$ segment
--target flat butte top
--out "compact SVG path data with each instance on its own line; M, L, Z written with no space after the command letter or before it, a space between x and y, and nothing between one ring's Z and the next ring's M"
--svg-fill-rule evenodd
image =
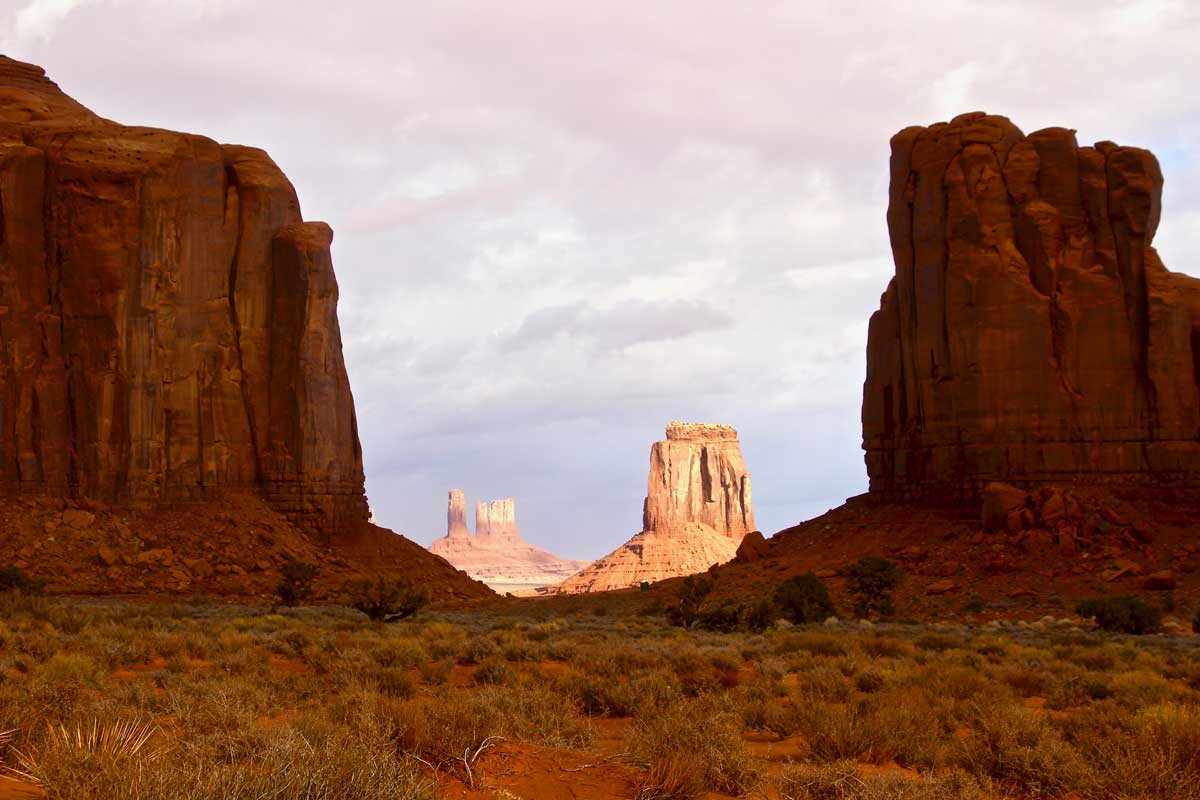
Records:
M708 423L689 423L673 421L666 426L666 439L676 441L708 441L737 440L737 431L731 425Z

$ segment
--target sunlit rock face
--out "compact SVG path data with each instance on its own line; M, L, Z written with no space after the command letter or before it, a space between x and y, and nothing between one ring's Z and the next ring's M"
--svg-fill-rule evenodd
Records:
M554 588L556 592L573 593L622 589L669 578L698 573L734 557L744 536L755 529L750 477L743 458L736 430L728 425L673 422L666 427L666 438L652 445L646 497L643 508L643 531L614 551Z
M367 524L363 471L353 401L344 365L337 313L338 289L330 258L331 229L322 222L304 222L292 184L264 152L183 133L122 125L99 117L68 97L35 66L0 57L0 494L26 493L91 498L115 503L210 498L230 490L253 491L306 530L330 533Z
M429 551L447 560L450 564L499 591L524 590L551 585L576 572L590 562L562 558L522 540L515 522L515 500L511 498L476 503L476 533L473 537L466 528L464 492L456 489L449 492L447 535L433 542Z
M1196 484L1200 478L1200 280L1166 270L1151 244L1159 221L1163 180L1156 158L1146 150L1103 142L1080 148L1072 129L1052 128L1025 135L1005 117L973 113L931 126L907 128L892 138L888 222L896 271L870 324L863 409L864 446L872 493L972 493L991 480L1022 484L1070 480Z

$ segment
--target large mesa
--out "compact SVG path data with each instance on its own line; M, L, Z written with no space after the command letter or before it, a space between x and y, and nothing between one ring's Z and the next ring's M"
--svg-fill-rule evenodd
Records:
M248 520L222 521L236 509L262 509L271 523L320 540L371 551L376 563L423 564L427 573L471 593L473 584L401 537L372 538L382 533L368 523L362 457L337 316L338 291L330 256L332 232L324 222L303 221L295 190L270 157L258 148L219 144L203 136L120 124L101 118L63 93L40 68L0 56L0 497L51 498L42 504L89 503L100 526L120 510L151 511L198 503L189 519L194 545L225 526L250 540ZM17 541L33 511L0 513L0 547ZM107 588L124 591L123 563L108 566ZM73 541L105 541L109 528L82 531ZM176 556L190 544L173 542Z
M896 271L870 324L863 408L863 443L872 494L973 494L984 482L999 480L1026 485L1062 481L1200 484L1200 280L1166 270L1151 244L1159 222L1163 177L1151 152L1106 142L1080 148L1073 130L1054 127L1025 135L1005 117L973 113L928 127L909 127L892 138L889 228Z

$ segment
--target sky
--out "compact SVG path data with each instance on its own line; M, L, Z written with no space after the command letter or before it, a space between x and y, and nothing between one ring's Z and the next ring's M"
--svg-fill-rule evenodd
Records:
M39 64L69 95L111 120L189 131L266 149L295 184L306 217L331 223L345 356L355 397L370 500L378 521L425 545L445 533L446 492L461 487L473 502L512 496L523 538L570 558L600 557L640 530L650 448L670 420L723 422L739 428L759 527L768 534L820 514L866 489L859 423L867 322L893 272L886 231L888 139L899 129L977 110L1006 115L1026 132L1053 125L1075 128L1082 144L1110 140L1153 149L1165 171L1164 212L1156 244L1170 269L1200 275L1200 2L780 2L481 0L284 0L0 0L0 53Z

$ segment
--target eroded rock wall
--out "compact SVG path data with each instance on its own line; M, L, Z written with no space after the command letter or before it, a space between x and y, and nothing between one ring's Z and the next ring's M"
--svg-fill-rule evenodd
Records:
M666 428L666 439L653 444L643 518L643 531L682 530L690 522L702 523L737 541L755 528L750 480L735 429L727 425L672 422Z
M39 68L0 57L0 494L27 493L86 497L109 501L204 498L226 490L252 490L304 527L329 532L367 520L362 464L352 398L342 356L336 307L338 292L329 254L332 231L321 222L303 222L293 186L265 153L188 134L120 125L100 118L63 94Z
M1071 129L1052 128L1025 135L1005 117L972 113L932 126L907 128L893 137L888 222L896 271L870 324L863 412L864 446L872 493L972 492L991 479L1027 484L1077 479L1200 484L1200 280L1166 270L1151 244L1160 216L1163 177L1150 152L1107 142L1080 148Z

